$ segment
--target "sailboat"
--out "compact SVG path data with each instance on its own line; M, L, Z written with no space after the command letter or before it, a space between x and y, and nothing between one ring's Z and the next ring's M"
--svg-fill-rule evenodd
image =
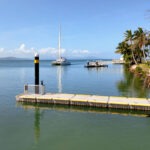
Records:
M61 28L60 26L59 32L58 45L58 59L57 59L54 61L52 61L52 65L63 65L61 66L67 65L71 65L71 63L65 58L61 56L61 43L60 45L61 41Z

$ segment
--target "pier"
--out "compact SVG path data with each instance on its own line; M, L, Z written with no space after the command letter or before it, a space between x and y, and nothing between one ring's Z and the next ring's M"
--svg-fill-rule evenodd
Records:
M74 94L56 93L37 94L33 94L23 93L24 94L17 95L16 98L17 102L39 103L43 104L47 104L51 105L52 104L61 105L65 105L72 106L70 105L77 106L94 107L103 108L107 108L133 110L140 110L149 111L150 109L150 99L142 98L134 98L124 97L106 96L92 95Z
M116 59L112 60L112 63L115 64L124 64L126 62L124 60L120 59Z
M24 85L24 93L21 94L16 96L17 103L18 102L36 103L47 104L47 105L54 104L59 105L78 106L93 107L102 108L106 108L111 109L111 108L115 109L134 110L150 111L150 99L146 98L141 98L123 97L107 96L93 95L77 94L73 94L61 93L61 90L60 93L46 93L45 90L45 86L43 83L43 81L42 80L40 85L39 82L39 55L37 54L35 54L34 62L35 66L35 84L33 85Z

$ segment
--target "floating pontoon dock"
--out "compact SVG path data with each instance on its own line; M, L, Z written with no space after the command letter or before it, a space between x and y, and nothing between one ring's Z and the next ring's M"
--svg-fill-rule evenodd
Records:
M41 103L50 104L72 105L79 106L97 107L102 108L114 108L118 109L137 110L142 110L149 111L150 109L150 99L142 98L133 98L121 97L107 96L89 95L73 94L53 93L46 93L45 95L45 87L43 84L43 80L39 86L39 55L37 54L35 54L34 62L35 66L35 85L24 85L24 93L16 96L16 100L19 102Z
M94 107L105 108L124 109L131 110L142 110L149 111L150 109L150 99L142 98L133 98L109 96L88 95L76 94L71 94L55 93L37 94L28 94L24 93L16 96L16 100L19 102L39 103L52 104L70 105Z

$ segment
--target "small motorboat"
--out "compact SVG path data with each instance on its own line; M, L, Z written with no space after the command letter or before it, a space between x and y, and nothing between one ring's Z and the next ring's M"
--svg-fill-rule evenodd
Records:
M103 63L100 61L88 61L85 65L85 67L108 67L108 65Z

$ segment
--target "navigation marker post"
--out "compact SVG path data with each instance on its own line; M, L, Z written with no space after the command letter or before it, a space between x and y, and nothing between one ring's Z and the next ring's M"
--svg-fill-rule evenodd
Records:
M39 54L37 53L35 53L34 61L35 71L35 94L39 94Z

